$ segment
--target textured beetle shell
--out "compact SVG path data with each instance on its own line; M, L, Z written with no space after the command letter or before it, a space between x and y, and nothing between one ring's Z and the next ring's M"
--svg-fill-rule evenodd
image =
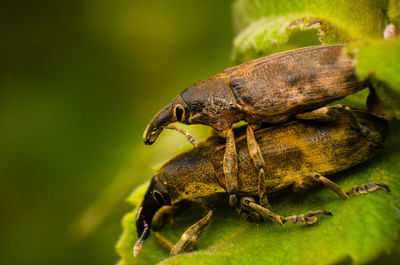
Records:
M344 45L331 45L323 46L319 45L285 52L264 57L227 69L221 73L200 81L183 91L180 95L190 108L191 116L185 123L192 124L205 124L217 130L225 130L230 128L232 124L244 119L251 123L279 123L284 121L289 117L298 113L306 112L320 107L363 89L369 85L368 81L362 82L358 81L354 71L353 60L343 54Z
M238 103L244 110L247 116L247 121L276 123L280 122L289 116L297 113L315 109L365 88L366 84L357 80L354 71L353 60L343 54L344 45L321 46L309 47L272 55L225 70L225 73L230 74L229 84Z
M274 126L263 130L256 134L256 139L260 145L266 165L265 170L266 174L267 192L270 196L293 185L301 187L312 186L317 183L310 182L309 176L316 172L328 176L344 170L370 159L382 145L386 134L387 125L385 121L363 112L358 112L359 122L368 128L373 138L369 139L357 130L353 129L347 117L336 122L296 121L279 126ZM238 177L240 190L239 195L243 196L247 195L252 196L257 195L258 179L258 174L248 153L245 135L237 143L239 172ZM223 155L223 147L219 152L215 152L218 156L213 157L215 171L219 173L222 169L222 164L217 159ZM224 174L218 174L217 178L223 183L225 177Z
M387 122L368 114L364 111L355 111L361 123L367 128L370 134L369 138L352 128L350 121L345 115L337 121L323 122L301 121L294 121L277 126L272 126L256 131L255 135L266 162L266 178L267 194L271 196L291 186L306 187L316 184L308 182L309 176L314 173L329 175L344 170L367 160L374 155L381 146L386 135ZM205 204L210 203L217 198L216 195L226 193L222 162L225 140L217 137L211 137L205 142L185 153L179 155L165 164L156 175L160 184L166 189L171 198L173 204L183 201L191 201ZM244 131L236 131L236 142L238 157L238 166L239 196L257 196L258 174L248 152Z

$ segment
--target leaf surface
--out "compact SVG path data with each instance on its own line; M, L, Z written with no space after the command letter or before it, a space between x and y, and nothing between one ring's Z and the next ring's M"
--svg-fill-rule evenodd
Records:
M377 98L373 100L379 100L377 109L372 109L372 112L390 118L395 118L400 119L400 38L397 37L392 39L355 43L348 46L348 53L356 59L356 68L358 77L363 80L368 79L371 81L375 89Z
M275 52L277 51L277 47L286 44L294 32L314 29L323 44L346 43L353 41L378 39L382 38L386 20L386 18L379 4L375 1L356 0L354 1L320 0L315 1L305 0L294 1L264 0L237 0L233 6L234 25L238 34L235 39L232 56L233 61L236 63L242 62ZM311 45L309 43L297 42L297 47L307 45ZM295 43L285 48L280 50L294 48Z

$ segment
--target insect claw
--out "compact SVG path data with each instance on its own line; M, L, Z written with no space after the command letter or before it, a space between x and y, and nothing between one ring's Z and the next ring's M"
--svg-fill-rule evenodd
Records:
M318 210L316 211L312 211L306 214L306 216L312 216L316 215L321 214L332 216L332 213L328 211L322 210Z
M375 182L373 184L377 185L383 188L388 192L390 193L391 191L389 186L383 183Z
M354 187L348 191L347 190L346 194L351 195L357 195L364 194L368 193L373 192L380 188L380 187L385 189L386 191L390 193L390 187L387 185L383 183L375 182L371 182L371 183L359 185Z

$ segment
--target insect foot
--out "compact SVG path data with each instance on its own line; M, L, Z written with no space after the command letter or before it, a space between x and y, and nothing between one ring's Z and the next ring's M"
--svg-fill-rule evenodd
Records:
M375 182L371 182L371 183L359 185L354 187L345 193L350 196L354 196L368 193L373 192L380 188L384 188L386 191L390 193L390 189L389 186L383 183Z
M154 216L152 220L152 223L151 232L159 231L160 230L168 223L172 224L177 216L187 207L184 205L180 205L178 206L165 206L160 209Z
M275 223L279 223L283 227L286 222L296 224L296 223L301 224L306 224L308 225L316 223L319 219L315 215L332 215L332 213L327 211L323 210L312 211L306 214L295 215L287 217L280 216L265 208L255 203L254 199L250 197L243 197L241 201L241 205L245 208L250 208L263 217L270 220Z
M359 185L352 188L348 191L346 192L342 189L335 183L327 178L323 176L318 173L315 173L311 175L311 177L314 181L323 183L325 186L333 191L337 194L344 199L349 199L349 196L353 196L370 193L375 191L380 188L384 188L387 192L391 192L389 186L383 183L375 182L373 182L366 184Z
M301 224L305 224L310 225L316 223L318 220L319 219L315 216L318 215L322 215L320 214L332 216L332 213L327 211L322 210L318 210L316 211L312 211L306 214L297 215L286 217L284 218L284 222L292 223L294 224L296 223Z

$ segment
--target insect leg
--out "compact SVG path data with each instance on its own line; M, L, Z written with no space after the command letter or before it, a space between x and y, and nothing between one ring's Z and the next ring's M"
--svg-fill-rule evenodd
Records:
M245 209L251 209L256 212L264 218L265 218L273 222L282 225L280 226L284 226L284 217L278 215L272 212L272 211L257 204L253 198L249 197L243 197L241 200L241 206Z
M178 206L164 206L158 211L156 213L153 218L152 223L152 227L151 229L153 232L161 230L165 225L167 223L173 223L174 220L176 216L180 214L186 207L186 205L182 205Z
M265 208L255 203L253 198L249 197L244 197L241 201L242 206L245 208L250 208L261 215L263 217L275 223L279 223L283 227L286 222L290 223L307 224L314 224L319 219L315 216L321 214L328 215L332 215L330 212L322 210L312 211L306 214L295 215L287 217L280 216Z
M315 173L311 175L311 177L314 181L321 182L327 187L333 191L337 194L344 199L349 199L349 198L348 194L335 183L327 178L323 176L318 173Z
M223 170L226 180L226 186L227 190L230 195L229 202L230 206L234 207L237 203L237 199L236 194L238 190L238 181L237 177L238 173L238 165L236 147L233 130L231 127L227 132L225 152L224 156L223 165Z
M271 209L266 192L265 168L265 162L262 153L258 144L255 138L253 129L249 124L247 127L247 142L250 155L256 167L259 172L258 181L258 193L260 200L261 207L262 206L266 207Z
M317 222L318 220L319 219L315 216L318 215L322 215L320 214L328 215L332 215L332 213L322 210L318 210L316 211L312 211L306 214L295 215L287 217L284 218L284 222L292 223L295 224L295 223L302 224L313 224Z
M171 249L170 254L172 256L183 253L192 251L199 238L208 226L210 225L212 217L214 213L214 210L209 210L209 211L206 216L187 229L181 237L177 244Z
M376 191L380 187L385 189L388 192L390 192L390 190L389 186L383 183L375 182L371 182L371 183L359 185L352 188L348 191L345 193L349 195L349 196L358 195L364 194Z
M342 116L342 112L344 111L344 105L338 104L338 105L322 107L309 112L301 113L295 115L295 117L301 120L306 120L325 121L332 121L336 120Z
M336 193L341 197L344 199L349 199L349 196L364 194L376 191L379 187L383 188L389 192L390 192L390 190L389 186L383 183L375 182L373 182L366 184L359 185L352 188L348 191L346 192L337 185L337 184L330 180L324 177L317 173L316 173L311 176L311 178L316 181L321 182L326 186Z
M159 245L161 246L170 252L171 250L174 246L172 243L158 232L154 231L151 231L151 233L154 237Z
M340 104L336 104L338 105L322 107L318 109L309 112L297 114L296 118L303 120L329 121L333 121L337 120L341 118L345 115L350 119L350 123L353 128L359 131L363 132L364 128L359 122L350 107Z

